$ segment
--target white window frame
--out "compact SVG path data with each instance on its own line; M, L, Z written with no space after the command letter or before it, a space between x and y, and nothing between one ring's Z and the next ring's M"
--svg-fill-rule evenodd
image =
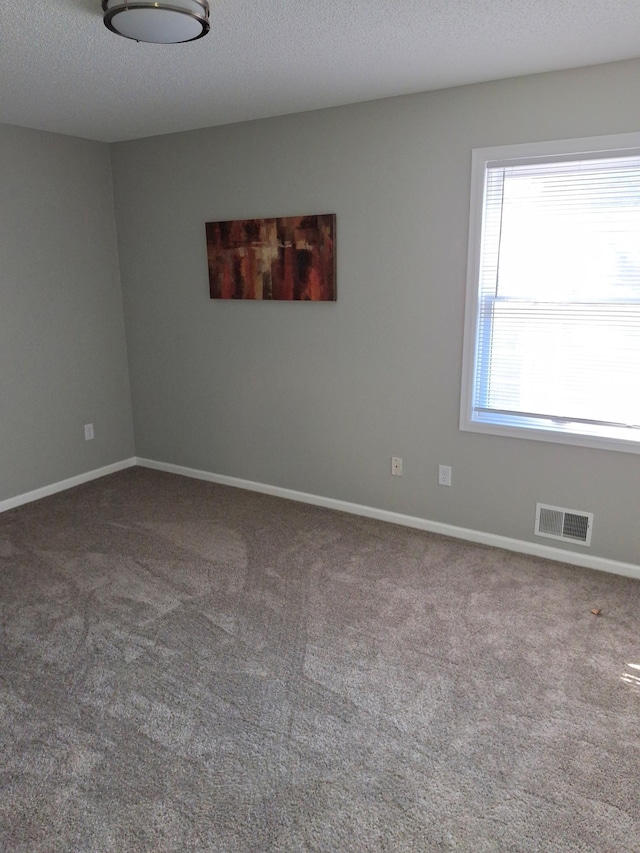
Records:
M561 430L499 424L473 420L476 343L478 320L478 298L486 168L504 161L510 161L513 166L533 158L537 159L565 157L569 160L582 155L607 157L640 154L640 133L623 134L472 149L472 160L467 277L460 415L460 430L465 431L635 453L640 453L640 434L635 438L626 439L570 432L565 428ZM636 393L640 393L640 385Z

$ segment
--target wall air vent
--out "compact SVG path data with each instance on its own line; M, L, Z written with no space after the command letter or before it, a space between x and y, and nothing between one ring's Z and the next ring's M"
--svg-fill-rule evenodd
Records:
M535 535L542 536L582 545L590 546L593 522L593 513L536 503Z

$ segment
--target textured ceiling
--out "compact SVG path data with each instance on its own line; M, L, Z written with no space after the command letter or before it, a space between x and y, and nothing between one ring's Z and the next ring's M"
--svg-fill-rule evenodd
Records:
M140 44L115 36L103 26L100 0L0 0L0 121L106 141L123 140L525 74L626 59L640 55L640 0L278 0L267 3L244 0L211 0L211 33L192 44L167 46Z

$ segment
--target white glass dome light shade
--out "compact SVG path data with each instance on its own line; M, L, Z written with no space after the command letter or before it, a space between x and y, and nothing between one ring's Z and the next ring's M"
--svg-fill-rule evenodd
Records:
M102 0L105 26L118 35L141 42L165 44L181 43L195 40L209 33L209 5L207 0L170 0L166 2L159 0Z

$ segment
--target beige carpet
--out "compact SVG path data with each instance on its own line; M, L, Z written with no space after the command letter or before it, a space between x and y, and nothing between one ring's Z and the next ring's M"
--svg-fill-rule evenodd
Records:
M142 469L132 469L0 515L0 850L32 853L66 851L437 851L640 851L640 582L518 555L248 492Z

